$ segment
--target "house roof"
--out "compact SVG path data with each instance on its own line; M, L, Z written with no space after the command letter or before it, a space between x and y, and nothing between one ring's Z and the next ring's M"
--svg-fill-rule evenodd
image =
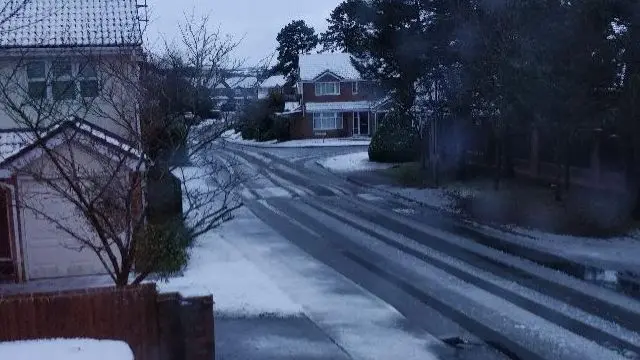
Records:
M260 87L265 88L269 88L280 87L284 86L287 81L286 77L282 75L275 75L270 77L263 81L260 85Z
M333 111L362 111L371 109L372 103L368 101L353 101L349 102L326 102L316 103L312 102L306 103L306 111L310 112Z
M256 77L254 76L247 76L245 77L231 77L225 80L226 84L231 88L241 88L245 89L252 88L256 87L258 85L258 81Z
M14 1L9 3L10 12L15 11L16 15L10 17L8 21L0 23L0 48L35 47L69 47L92 46L136 46L142 44L142 36L136 0L30 0L23 6L23 1Z
M355 80L360 80L361 76L351 62L351 56L346 53L324 53L320 54L308 54L300 55L299 61L300 77L302 81L312 81L320 75L328 71L344 79Z
M22 129L10 130L3 130L0 134L0 168L4 168L9 166L13 162L33 151L56 139L65 140L69 140L71 137L62 138L63 135L70 133L75 138L77 136L87 138L91 140L90 146L97 151L104 150L115 151L124 155L132 159L140 159L144 157L144 154L129 142L122 138L112 133L100 128L81 119L73 119L56 125L48 129L43 130L36 136L36 132Z

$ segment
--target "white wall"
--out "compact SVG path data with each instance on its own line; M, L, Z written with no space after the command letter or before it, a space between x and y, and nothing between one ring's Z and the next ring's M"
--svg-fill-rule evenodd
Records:
M137 122L137 90L133 88L138 75L135 59L131 52L115 53L103 53L99 55L71 54L52 51L48 53L41 50L36 53L28 53L0 58L0 89L6 89L8 94L15 94L12 98L15 104L26 104L27 92L27 81L25 64L29 61L45 61L49 63L62 60L70 61L76 64L87 63L89 59L98 65L98 78L102 88L99 97L92 100L62 101L51 101L42 103L37 110L32 106L23 107L24 115L19 115L9 109L3 95L0 91L0 129L10 129L18 127L26 127L25 123L45 125L59 121L73 115L84 119L105 129L125 137L130 137L132 129L138 129ZM48 71L46 75L49 81L53 78L52 72Z

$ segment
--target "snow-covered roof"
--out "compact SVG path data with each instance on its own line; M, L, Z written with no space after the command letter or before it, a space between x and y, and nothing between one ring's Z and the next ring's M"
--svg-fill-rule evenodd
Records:
M244 89L257 87L256 86L258 85L258 81L256 77L254 76L249 76L245 77L231 77L225 80L225 81L230 88L244 88Z
M9 13L16 12L16 16L11 16L8 21L0 22L0 47L66 47L89 46L136 46L142 44L142 36L136 0L30 0L22 7L23 1L9 1Z
M16 130L14 131L6 131L0 132L0 162L4 161L5 159L21 150L34 141L35 139L32 133L28 131Z
M285 102L284 110L287 112L292 111L300 107L300 104L297 102Z
M45 142L47 144L57 144L61 141L66 141L70 137L63 137L58 141L54 140L64 134L65 130L69 129L73 131L74 139L76 134L87 137L92 139L90 146L98 151L110 148L122 153L134 159L142 159L144 154L127 141L121 138L83 120L74 119L57 124L49 129L43 129L41 133L37 137L35 132L18 128L14 131L6 131L0 132L0 166L4 167L14 160L31 151L37 149L39 143Z
M344 79L355 80L360 80L361 76L352 63L350 55L346 53L323 53L321 54L306 54L300 55L299 61L300 77L302 81L309 81L313 80L323 73L328 71Z
M372 103L368 101L353 101L351 102L329 102L313 103L315 102L306 103L306 111L310 112L331 111L353 111L368 110L372 107Z
M284 86L287 80L286 76L280 75L276 75L270 77L263 81L260 85L260 87L265 88L269 88L280 87Z

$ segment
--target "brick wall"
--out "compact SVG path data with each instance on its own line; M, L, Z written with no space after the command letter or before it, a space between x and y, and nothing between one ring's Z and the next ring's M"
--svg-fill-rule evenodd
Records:
M353 82L340 82L340 95L315 96L315 83L311 82L305 82L303 85L303 99L305 103L310 102L334 102L357 101L364 101L370 99L370 90L366 82L359 82L358 94L353 94L352 87ZM333 81L327 79L328 82Z
M85 338L119 340L127 343L133 351L136 360L214 360L213 300L211 296L188 298L184 298L177 294L158 294L154 284L146 284L141 286L118 289L112 287L50 293L25 293L17 295L0 295L0 341L10 341L49 338Z

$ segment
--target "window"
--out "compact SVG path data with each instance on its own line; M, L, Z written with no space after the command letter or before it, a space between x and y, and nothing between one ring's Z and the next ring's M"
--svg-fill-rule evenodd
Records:
M359 83L356 81L352 83L352 93L354 94L358 94L359 90Z
M334 130L343 128L343 121L341 113L333 112L325 112L321 113L313 113L313 130Z
M316 96L335 95L339 95L340 93L340 83L338 82L320 82L315 84L315 92Z
M92 64L79 64L68 61L56 61L52 62L38 61L27 63L28 95L33 99L43 99L51 97L54 100L73 100L79 97L86 98L94 98L98 96L100 89L97 70Z
M27 64L28 94L31 98L35 100L39 100L43 99L47 97L46 66L45 62L41 61L39 62L32 62Z
M99 94L99 87L98 76L96 68L91 64L85 64L80 66L78 79L79 78L80 95L84 98L96 98Z
M69 62L53 62L51 68L53 78L52 87L53 100L71 100L76 98L76 88L73 76L72 64Z

